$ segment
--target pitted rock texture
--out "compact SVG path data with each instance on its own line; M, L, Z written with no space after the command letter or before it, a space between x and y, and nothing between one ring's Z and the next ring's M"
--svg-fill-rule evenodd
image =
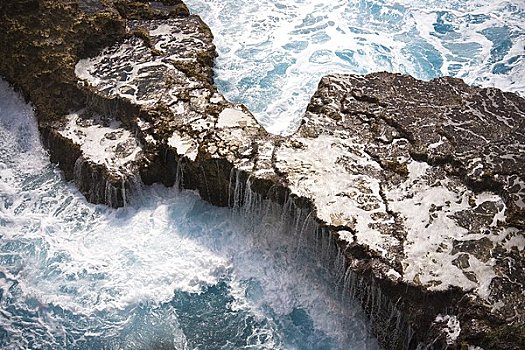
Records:
M134 36L108 47L97 56L79 61L75 70L81 86L93 98L89 108L103 115L112 115L133 132L142 148L142 165L127 173L141 174L145 183L158 182L173 185L179 175L184 176L183 187L198 190L203 198L215 204L228 205L229 179L231 168L255 157L251 145L258 139L270 138L243 106L230 104L217 92L212 80L212 65L215 52L211 34L204 23L196 16L161 20L135 20L127 22L129 32L141 31L143 37Z
M523 291L525 252L524 221L525 155L525 99L494 89L471 88L458 79L442 78L429 82L419 81L407 76L383 73L364 76L330 76L323 78L308 108L303 124L296 135L273 149L273 166L293 194L310 199L315 208L318 218L338 232L339 239L347 241L350 259L357 269L368 269L381 280L389 280L431 292L459 291L450 301L457 300L448 307L447 315L436 315L435 324L443 317L452 317L462 330L454 339L446 338L451 345L463 341L481 346L491 344L497 348L520 348L525 335L525 298ZM505 327L515 328L521 340L508 344L497 338L495 328L502 332ZM430 324L422 318L420 322L430 328ZM401 303L399 307L415 308ZM352 260L352 251L359 251Z
M186 165L186 172L191 174L184 183L187 188L198 189L203 198L220 205L228 205L230 172L233 165L254 157L251 141L261 133L267 135L244 107L230 104L217 92L212 80L212 67L216 53L211 32L198 16L190 16L186 6L179 0L146 1L104 0L74 0L57 2L48 0L25 0L20 2L1 2L0 10L1 47L5 57L0 61L0 74L19 88L35 105L44 143L50 151L51 160L59 164L68 180L75 180L81 190L91 202L120 206L126 204L127 192L134 188L140 176L145 183L160 182L171 185L178 179L180 159L200 160Z
M80 59L93 56L109 45L133 37L149 41L141 30L130 30L126 23L131 20L140 18L149 20L188 17L190 12L180 0L142 1L107 0L72 0L64 1L42 0L0 1L0 52L2 56L0 63L0 74L18 88L35 105L40 129L44 143L50 151L51 160L59 164L65 174L66 179L74 179L83 193L92 202L120 206L126 203L126 193L137 180L129 181L131 175L137 171L137 164L143 156L133 150L141 148L140 141L123 135L130 132L116 126L115 111L106 106L99 114L90 107L99 103L92 92L78 84L78 78L75 73L75 66ZM103 119L104 128L111 124L114 131L96 141L100 141L98 149L108 143L106 148L114 159L104 163L98 161L105 157L99 154L94 156L94 151L87 151L95 142L91 139L93 128L81 130L87 124L100 125ZM130 163L124 154L130 149L136 157ZM71 115L80 114L82 121L71 122Z
M336 171L328 170L339 176L339 181L327 181L332 187L346 180L350 181L358 177L360 181L335 188L321 187L333 193L330 206L340 205L340 214L333 210L320 217L330 225L350 227L355 234L354 241L365 244L388 260L400 260L404 280L438 290L454 286L473 291L484 300L501 300L490 287L490 280L495 277L495 251L502 250L509 252L514 248L523 251L525 243L523 235L525 168L525 101L512 94L505 94L498 90L471 88L458 79L444 78L425 83L406 76L379 73L366 76L333 76L324 78L310 104L297 140L312 150L319 150L322 142ZM315 187L303 181L294 185L303 191L309 191ZM291 173L286 166L298 161L295 157L280 169L284 173ZM289 151L277 149L276 161L279 169L280 153ZM318 213L328 207L320 202ZM469 250L463 242L471 242ZM292 177L300 176L296 170Z
M71 0L63 1L43 0L0 1L0 48L2 55L0 62L0 74L9 81L16 84L35 105L39 106L40 120L57 120L72 109L81 107L85 99L77 88L77 80L74 74L74 67L79 57L87 57L94 54L100 49L126 36L125 27L125 18L120 15L112 1L92 0L79 1Z
M179 1L121 1L85 0L62 2L26 0L27 12L16 2L1 4L0 28L7 34L0 39L8 59L0 61L0 73L23 90L36 106L43 139L52 159L92 202L122 207L141 179L146 184L157 182L198 190L202 198L218 205L230 205L245 185L262 198L283 204L292 201L328 231L346 258L346 266L358 274L363 306L372 317L374 331L387 349L414 349L420 343L431 348L462 348L471 344L487 349L516 349L525 348L525 296L523 292L525 252L524 224L525 218L525 100L495 89L470 88L458 79L444 78L425 83L403 75L380 73L363 76L329 76L322 79L297 133L289 138L270 135L263 130L245 107L227 102L213 85L212 69L215 50L209 28L196 16L190 16ZM394 313L403 313L408 328L399 329ZM411 329L413 337L398 336ZM45 21L30 24L43 15Z

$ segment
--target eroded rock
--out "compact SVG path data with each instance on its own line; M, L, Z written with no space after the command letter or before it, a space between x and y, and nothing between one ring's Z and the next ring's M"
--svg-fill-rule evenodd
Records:
M245 152L261 135L270 138L244 107L231 104L220 95L212 83L212 63L215 53L211 34L204 23L196 16L158 20L136 20L128 22L130 32L140 28L147 36L148 42L139 37L133 36L105 49L97 56L79 61L75 70L81 85L97 102L89 107L102 113L109 108L118 119L133 131L144 147L145 160L140 171L146 183L161 181L168 185L174 184L180 171L184 167L184 187L198 190L203 198L215 204L228 205L229 178L231 169L254 157L254 152ZM120 108L122 104L133 107Z
M226 101L213 86L212 69L215 50L209 28L197 16L189 16L179 1L90 1L55 2L39 0L27 2L28 13L22 13L16 3L2 4L2 27L7 35L1 39L9 58L0 62L0 72L22 89L36 106L45 146L49 148L52 161L59 164L68 179L74 179L89 201L117 206L125 205L139 178L146 184L157 182L198 190L202 198L220 206L240 205L255 198L301 209L297 220L314 220L316 229L326 231L344 259L345 283L353 286L365 310L371 315L374 332L388 349L415 349L420 343L434 348L473 345L490 348L517 349L524 345L525 299L523 291L525 252L525 100L498 90L469 87L458 79L444 78L425 83L403 75L380 73L365 76L337 75L323 78L297 133L287 138L266 134L246 108ZM30 25L36 17L56 12L70 21L50 28L55 20L46 18L40 25ZM86 28L79 34L72 34L72 25Z
M525 308L522 285L523 269L513 267L524 262L523 197L522 187L525 182L525 101L517 96L496 90L470 87L458 79L442 78L429 82L418 81L410 77L378 72L367 76L331 76L323 78L305 116L305 123L294 138L303 147L295 152L288 141L275 150L276 165L287 180L293 193L310 198L320 219L337 231L341 225L347 226L340 237L350 246L365 246L372 263L368 268L381 280L399 276L396 281L432 293L437 297L442 292L457 290L458 294L450 297L449 315L440 318L454 321L458 326L470 324L475 320L492 323L490 327L516 326L524 336ZM449 345L467 341L483 347L494 334L477 334L467 326L451 340L449 333L445 332ZM418 321L428 329L437 324L423 318ZM357 267L367 259L349 256ZM474 315L470 308L483 310Z

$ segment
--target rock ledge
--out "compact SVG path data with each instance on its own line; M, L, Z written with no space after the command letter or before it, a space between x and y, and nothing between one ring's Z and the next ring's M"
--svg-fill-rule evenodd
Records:
M523 292L525 253L525 99L494 89L473 88L456 79L442 78L426 83L407 76L386 73L323 77L296 134L287 138L271 135L261 128L245 106L228 103L213 85L212 68L215 51L210 30L197 16L190 16L181 1L71 1L58 4L44 0L25 0L23 9L17 4L0 4L0 30L7 34L0 39L7 59L0 61L0 73L22 90L36 105L43 142L68 179L74 180L90 202L122 206L139 186L156 182L198 190L202 198L216 205L254 208L255 201L272 202L285 208L302 223L300 233L327 238L331 261L336 265L342 259L343 282L371 317L373 331L387 349L482 347L486 349L519 349L525 347L525 296ZM33 24L35 18L45 18L38 26ZM57 14L66 20L57 23Z

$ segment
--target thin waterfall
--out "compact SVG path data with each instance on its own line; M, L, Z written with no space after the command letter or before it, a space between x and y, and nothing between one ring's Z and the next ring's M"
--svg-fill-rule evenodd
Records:
M122 181L122 196L124 203L124 207L132 203L136 204L141 202L144 197L144 184L141 179L140 174L136 173L127 175Z
M183 175L184 173L184 164L181 156L176 160L175 177L174 187L180 190L182 188L184 179Z
M76 180L80 180L82 176L82 170L84 161L84 157L81 156L77 158L74 165L74 173L73 171L74 179Z
M306 244L313 249L315 262L324 267L326 272L332 276L334 283L333 287L344 303L359 305L369 318L369 326L376 334L380 333L394 349L414 349L413 339L414 331L391 299L384 294L380 286L374 277L361 275L353 271L346 256L340 245L336 241L333 233L314 219L315 215L312 210L297 206L296 198L289 194L282 205L267 199L252 189L252 183L249 177L244 181L241 171L232 169L230 176L230 196L229 201L232 212L232 218L244 223L246 229L254 229L259 225L278 220L277 229L284 235L293 235L297 240L294 256Z
M117 193L118 189L113 186L110 182L106 180L105 182L104 201L105 203L111 207L113 207L116 202ZM124 207L126 205L124 192L123 194L122 192L123 199L123 203Z
M73 180L81 191L85 194L89 201L97 203L104 203L110 207L123 206L127 206L133 201L135 202L142 197L144 186L140 174L129 171L125 171L118 175L117 181L108 179L107 175L100 172L100 168L95 164L87 162L84 157L80 156L75 162L73 172Z
M296 243L291 256L297 256L305 246L312 250L312 257L316 264L323 267L323 271L333 280L333 289L339 296L342 302L351 306L356 305L364 310L369 319L369 328L377 333L379 324L381 328L380 333L387 338L386 343L397 349L413 349L412 339L414 332L392 300L386 296L374 278L361 275L353 271L343 250L336 240L330 229L321 225L315 218L314 212L310 209L297 206L297 199L292 195L287 195L282 204L264 198L262 194L254 191L252 187L252 179L240 170L232 169L229 176L228 203L231 209L231 219L242 224L243 228L249 232L260 229L267 225L281 234L295 237ZM115 190L121 191L123 199L128 202L136 199L143 185L137 174L122 182L122 188L117 189L107 183L106 199L110 205L117 198ZM176 167L175 182L176 188L183 188L184 166L184 161L178 158ZM75 175L80 174L83 161L80 157L75 166Z
M121 183L121 184L122 197L123 201L125 207L127 204L126 190L124 178L123 180L122 178Z

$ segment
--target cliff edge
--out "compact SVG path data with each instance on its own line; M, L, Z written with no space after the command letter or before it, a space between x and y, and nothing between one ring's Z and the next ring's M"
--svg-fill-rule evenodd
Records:
M525 347L525 296L523 292L525 253L525 99L496 89L471 88L458 79L442 78L427 82L398 74L338 75L323 77L297 133L287 138L268 134L245 107L227 102L213 84L213 60L216 54L211 31L199 17L191 15L181 1L25 0L0 4L1 53L0 74L20 89L35 106L44 144L68 180L73 180L89 201L118 207L125 205L141 185L157 182L198 190L202 198L216 205L253 207L254 199L296 209L316 224L310 232L301 227L300 234L326 234L334 250L344 257L342 278L371 319L373 330L386 349L445 348L521 349Z

